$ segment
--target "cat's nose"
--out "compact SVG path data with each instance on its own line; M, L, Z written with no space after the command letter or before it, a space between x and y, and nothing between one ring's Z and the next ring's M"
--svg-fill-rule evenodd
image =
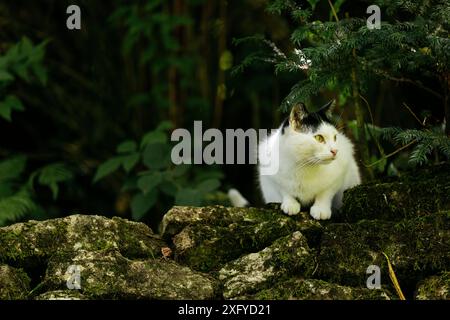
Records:
M337 149L330 149L330 151L333 155L334 156L338 155L337 154Z

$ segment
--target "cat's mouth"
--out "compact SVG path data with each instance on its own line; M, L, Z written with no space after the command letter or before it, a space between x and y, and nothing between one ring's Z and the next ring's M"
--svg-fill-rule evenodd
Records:
M337 158L333 157L330 157L328 158L321 158L321 164L328 164L332 162Z

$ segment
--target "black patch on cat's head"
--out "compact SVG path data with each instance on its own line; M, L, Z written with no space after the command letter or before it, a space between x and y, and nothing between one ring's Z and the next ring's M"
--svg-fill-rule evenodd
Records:
M300 109L301 114L298 114L296 118L299 119L300 125L297 129L301 131L305 131L309 130L316 131L319 126L323 123L333 124L331 119L330 112L334 102L334 100L332 100L314 112L308 112L304 104L300 104L304 107ZM284 134L285 132L285 128L290 125L290 118L292 118L292 110L291 115L285 119L282 123L281 128L281 133Z

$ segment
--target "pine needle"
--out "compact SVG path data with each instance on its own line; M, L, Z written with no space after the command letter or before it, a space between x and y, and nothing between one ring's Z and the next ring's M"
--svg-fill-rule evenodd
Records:
M398 281L392 266L390 261L387 255L383 252L382 253L386 259L388 264L389 276L399 297L401 301L402 300L406 300L404 296Z

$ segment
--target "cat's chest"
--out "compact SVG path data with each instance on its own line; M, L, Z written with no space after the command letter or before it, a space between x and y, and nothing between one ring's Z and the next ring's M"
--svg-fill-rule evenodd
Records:
M332 167L318 167L308 170L284 172L283 176L280 178L283 185L293 194L300 198L300 200L307 202L314 200L318 193L320 193L336 184L337 177Z

